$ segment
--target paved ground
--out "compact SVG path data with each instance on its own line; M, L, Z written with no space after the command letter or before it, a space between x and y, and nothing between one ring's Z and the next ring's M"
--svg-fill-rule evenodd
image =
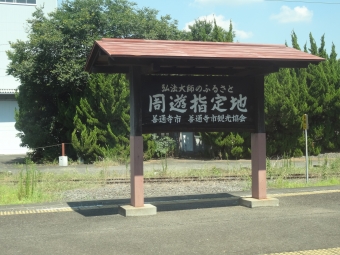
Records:
M25 155L8 155L0 154L0 165L8 165L23 164L25 161Z
M125 218L117 214L117 205L129 203L125 200L87 201L62 204L53 204L18 206L0 206L0 239L1 255L12 254L113 254L264 254L290 252L296 252L288 254L340 254L340 186L324 188L312 188L281 190L270 190L271 196L278 197L280 201L279 207L249 209L237 205L237 198L247 194L243 192L228 194L210 194L198 196L151 198L147 201L157 206L158 212L156 216L132 217ZM310 251L302 253L297 251Z
M126 254L297 254L340 254L340 187L329 187L325 188L311 188L267 191L272 195L279 198L281 206L273 208L260 208L250 209L238 206L238 197L250 195L244 192L187 196L149 198L146 202L157 206L158 212L156 216L126 218L117 214L119 205L129 204L129 200L88 201L18 206L0 206L0 254ZM169 160L169 168L178 169L200 169L208 167L250 167L250 161L244 160L235 161ZM23 155L0 155L0 171L19 171L23 160ZM68 167L50 166L37 166L42 171L97 171L104 168L93 165L77 165ZM161 168L161 161L144 162L144 171L153 171ZM105 166L110 170L125 171L126 166ZM297 164L303 165L303 161L296 160Z

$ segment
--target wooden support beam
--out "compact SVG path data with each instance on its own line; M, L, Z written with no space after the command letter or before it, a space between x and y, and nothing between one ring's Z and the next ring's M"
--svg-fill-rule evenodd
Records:
M181 74L204 75L217 75L242 76L246 76L259 75L266 74L278 71L278 68L242 68L222 67L218 68L206 67L186 67L174 66L176 67L168 66L160 66L156 64L153 64L149 66L142 66L142 73L147 74ZM90 69L92 73L129 73L129 66L119 65L114 65L114 61L110 58L104 59L109 63L107 66L105 62L97 62L102 64L100 65L94 66Z
M266 138L265 133L251 133L251 151L252 173L252 197L258 199L267 199L267 194L266 187L267 189L266 178Z
M256 132L251 134L251 151L252 173L252 197L258 199L267 199L267 194L266 187L267 189L266 178L266 141L264 111L264 75L260 75L255 77L256 95L257 100L256 109L257 120L256 123Z
M197 67L219 67L226 68L230 67L237 68L255 68L272 69L274 65L274 67L278 67L283 68L287 67L296 68L304 68L308 67L309 63L301 61L290 62L283 60L277 60L273 61L266 59L242 60L244 59L196 59L192 58L188 59L167 58L153 57L138 58L134 57L123 57L111 56L115 60L111 63L115 65L126 66L146 66L150 67L153 63L157 63L161 66L190 67L196 66ZM105 63L107 64L109 56L101 55L96 58L92 65L101 65Z
M130 157L131 179L131 205L135 207L144 207L144 188L143 165L143 149L142 126L142 113L141 96L140 98L141 90L141 67L135 66L131 66L129 75L130 83Z

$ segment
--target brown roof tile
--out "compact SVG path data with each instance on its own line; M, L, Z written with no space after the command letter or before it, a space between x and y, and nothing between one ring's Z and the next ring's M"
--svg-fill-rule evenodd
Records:
M214 61L225 61L226 65L231 66L238 61L247 67L247 60L254 65L254 61L259 63L270 62L278 67L297 67L297 61L301 67L305 67L311 63L319 63L325 59L282 45L260 44L228 43L210 42L178 41L147 40L133 39L115 39L103 38L102 40L96 41L93 48L85 69L90 72L92 66L96 65L96 53L100 50L116 61L114 65L119 66L122 59L137 60L153 60L162 59L163 63L169 60L180 60L178 59L199 61L208 60L212 61L210 67L214 67Z
M286 45L256 44L230 43L208 42L178 41L168 41L125 39L104 39L95 42L110 55L114 57L117 56L140 57L150 57L189 58L200 58L255 59L302 59L314 61L322 61L322 58L291 48L284 46Z

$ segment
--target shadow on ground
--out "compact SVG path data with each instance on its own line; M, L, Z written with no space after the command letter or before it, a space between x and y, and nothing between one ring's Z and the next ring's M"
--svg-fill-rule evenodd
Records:
M190 195L182 196L160 197L145 198L145 203L149 203L157 207L157 212L168 211L172 211L189 210L196 209L215 208L220 207L235 206L239 205L239 197L228 193L221 193L217 194L212 194ZM86 217L101 216L110 215L114 215L118 214L118 206L130 204L130 199L116 199L114 200L106 200L86 201L68 202L67 204L76 212Z
M25 163L25 159L26 155L0 155L0 164L11 165L19 164L23 164Z

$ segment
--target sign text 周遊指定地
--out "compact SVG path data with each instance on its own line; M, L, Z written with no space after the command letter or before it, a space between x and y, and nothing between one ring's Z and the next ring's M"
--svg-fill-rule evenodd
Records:
M209 77L189 76L149 76L143 78L142 85L142 125L143 133L158 132L197 131L218 131L229 130L241 131L252 130L254 126L255 115L255 101L252 83L251 79L238 78L237 82L232 78L215 76Z

